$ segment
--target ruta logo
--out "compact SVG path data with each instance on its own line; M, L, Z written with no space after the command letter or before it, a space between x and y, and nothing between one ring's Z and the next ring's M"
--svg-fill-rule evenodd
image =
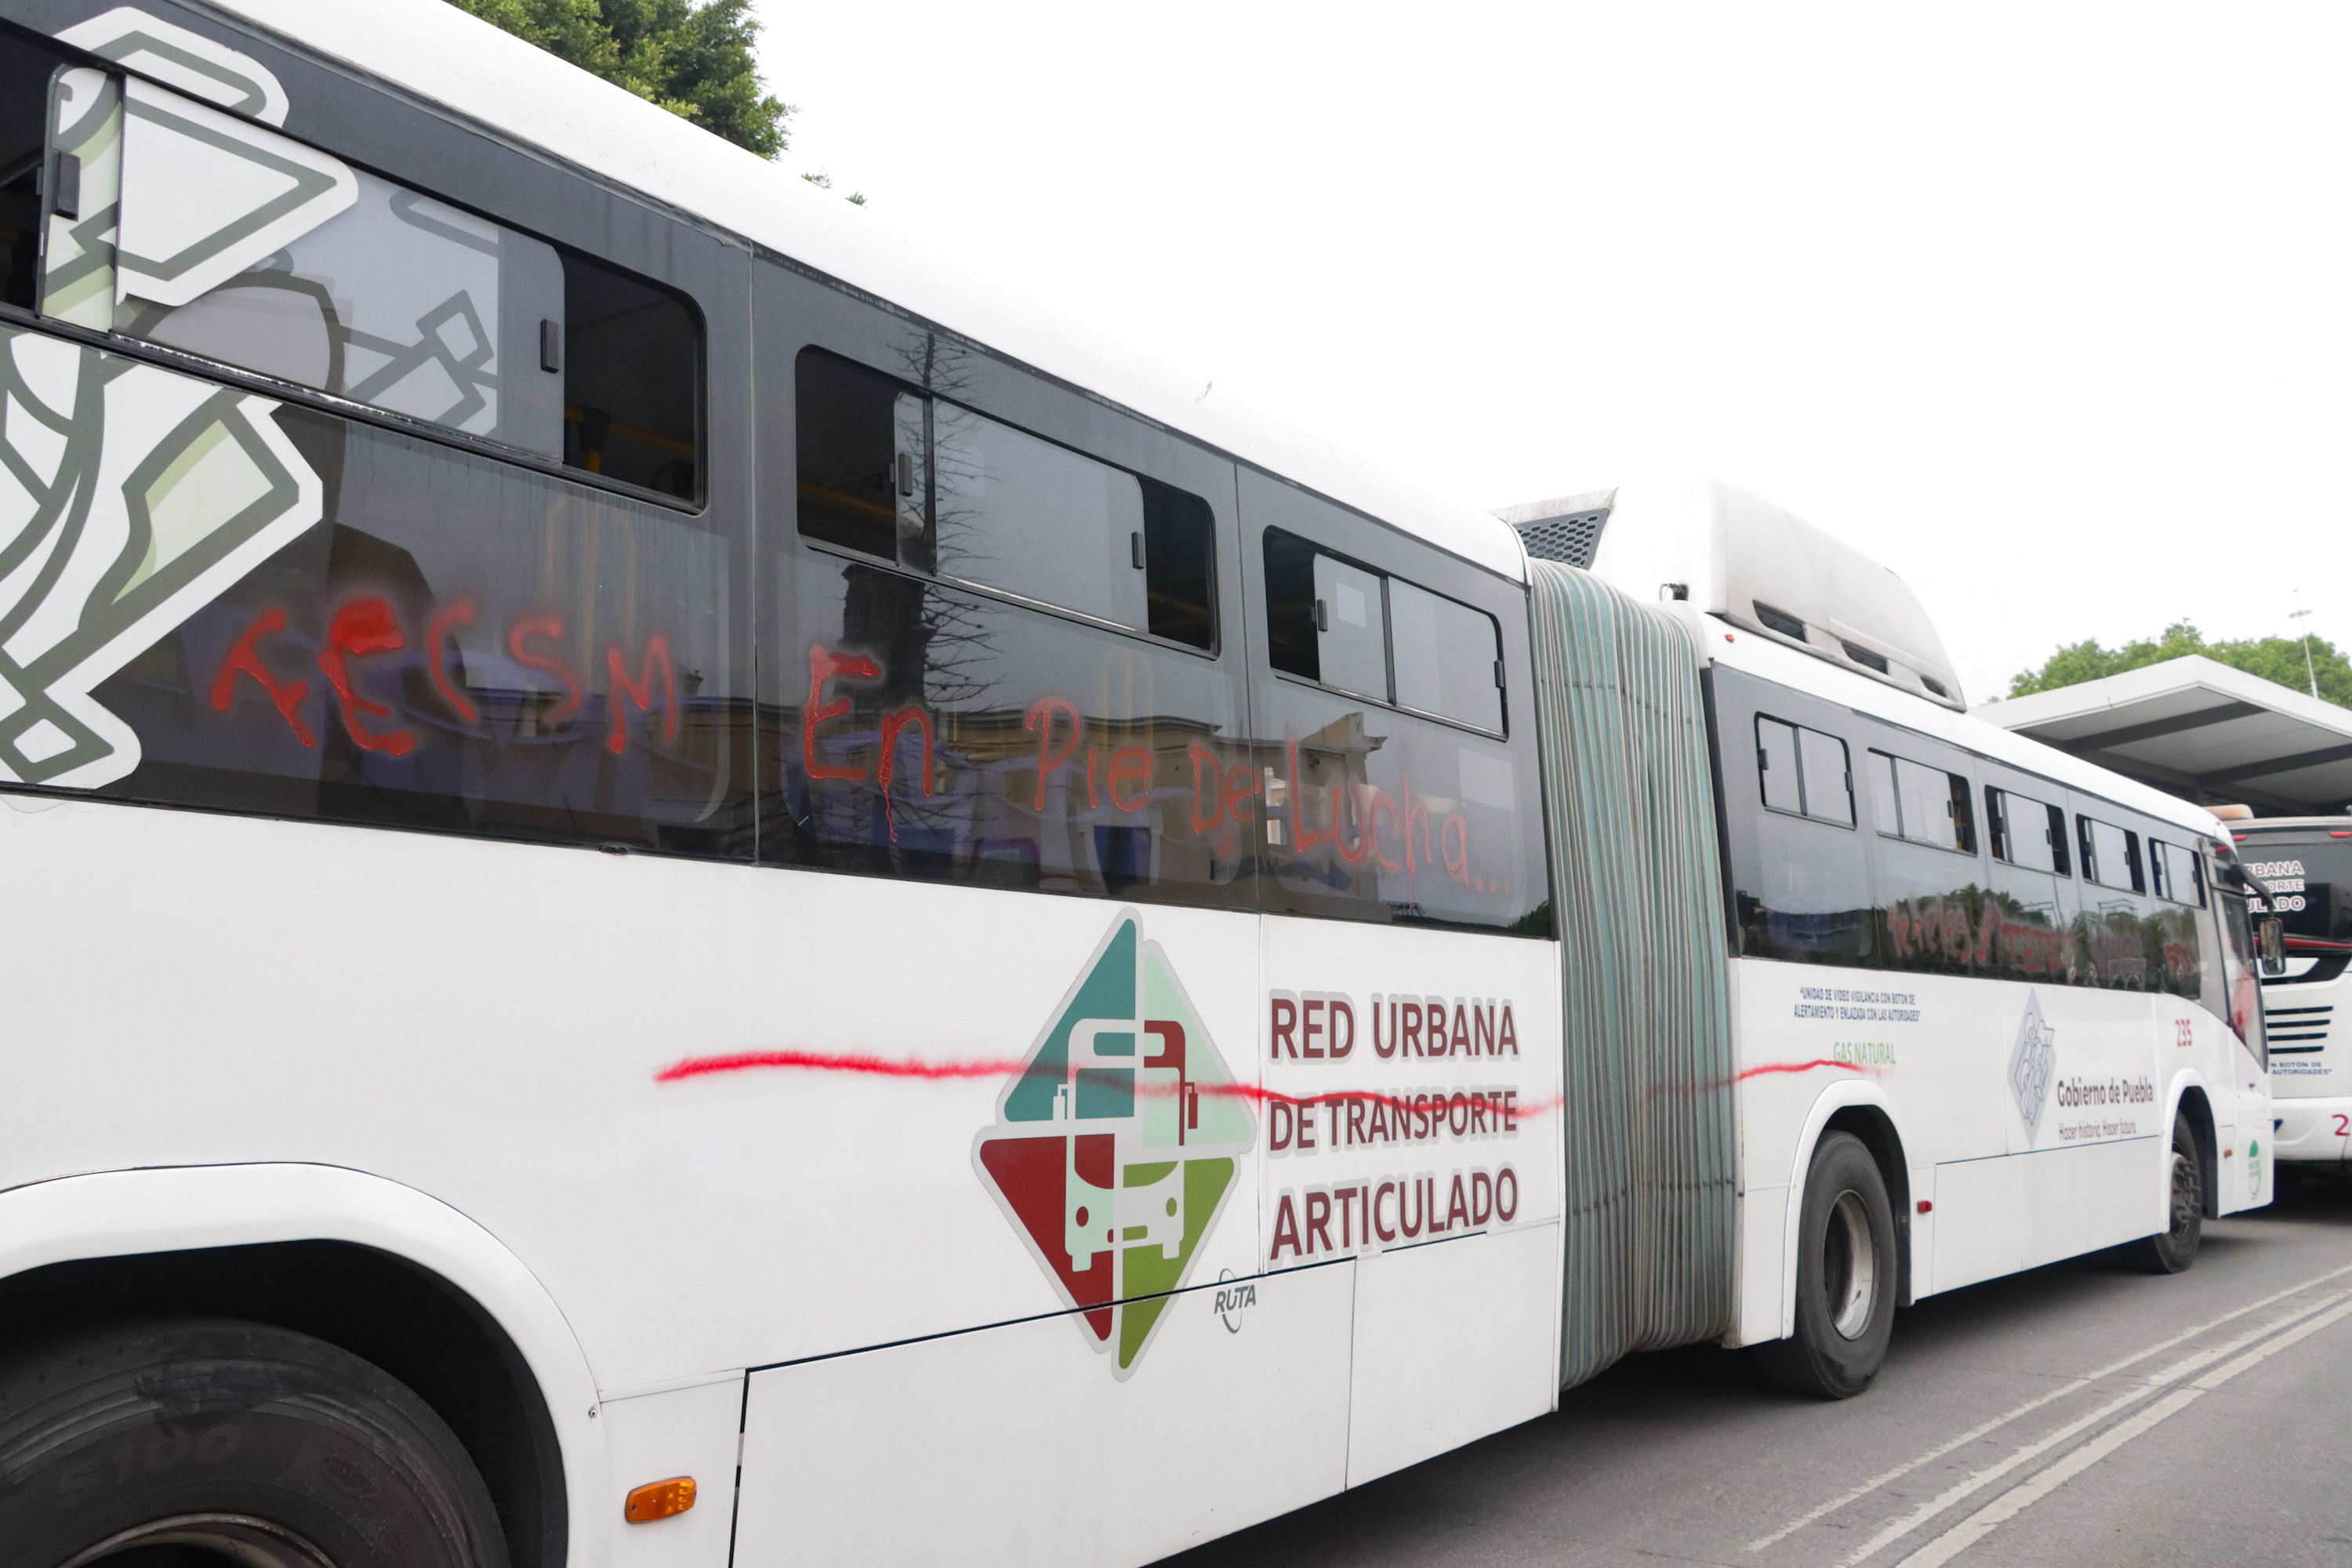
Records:
M974 1138L974 1167L1065 1300L1091 1349L1114 1354L1114 1375L1131 1374L1234 1184L1238 1159L1254 1142L1255 1118L1158 943L1142 940L1138 914L1122 912L998 1100L997 1122Z

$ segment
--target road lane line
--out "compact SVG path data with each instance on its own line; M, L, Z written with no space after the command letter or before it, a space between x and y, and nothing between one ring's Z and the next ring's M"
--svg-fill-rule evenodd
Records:
M2347 1302L2322 1315L2308 1320L2160 1400L1994 1500L1904 1560L1896 1568L1939 1568L2001 1524L2053 1493L2068 1481L2245 1370L2352 1313L2352 1302Z
M1769 1548L1805 1527L1918 1468L2091 1384L2242 1316L2352 1272L2352 1266L2346 1266L2246 1305L2179 1333L2036 1398L1966 1432L1906 1463L1883 1473L1801 1515L1774 1532L1748 1544L1746 1551L1754 1552Z
M1852 1568L2004 1475L2148 1396L2155 1390L2345 1300L2348 1292L2336 1292L2214 1349L2199 1353L2137 1382L2130 1390L2084 1415L1963 1479L1927 1502L1884 1526L1862 1547L1843 1561L1839 1568Z

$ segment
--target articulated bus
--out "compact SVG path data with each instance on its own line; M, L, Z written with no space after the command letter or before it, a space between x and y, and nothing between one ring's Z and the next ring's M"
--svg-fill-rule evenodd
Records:
M2333 1026L2352 961L2352 816L2244 818L2227 823L2250 871L2266 889L2249 901L2252 909L2276 915L2283 925L2281 972L2263 982L2263 1003L2273 1063L2276 1159L2289 1167L2342 1170L2352 1151L2352 1060Z
M0 1205L0 1559L15 1568L694 1568L804 1563L1143 1563L1550 1411L1562 1390L1631 1351L1693 1342L1750 1347L1779 1384L1838 1397L1870 1383L1904 1302L2095 1247L2186 1268L2203 1218L2265 1202L2269 1106L2246 874L2209 816L1969 718L1931 626L1893 576L1772 507L1721 486L1607 497L1566 562L1553 534L1435 500L956 279L856 210L436 0L0 0L0 947L9 969Z

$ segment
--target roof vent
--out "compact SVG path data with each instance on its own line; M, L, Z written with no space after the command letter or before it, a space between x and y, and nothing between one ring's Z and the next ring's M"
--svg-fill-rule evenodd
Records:
M1590 569L1611 514L1613 490L1561 498L1503 509L1495 514L1516 529L1529 556Z
M1889 662L1885 657L1861 647L1851 641L1842 641L1843 650L1848 658L1882 675L1889 673ZM1941 694L1941 687L1922 676L1921 684L1928 687Z
M1949 708L1965 709L1958 673L1917 597L1896 575L1852 547L1759 497L1716 483L1628 484L1606 494L1610 523L1593 559L1596 573L1627 593L1648 597L1661 583L1687 584L1689 602L1700 613L1769 635L1837 667ZM1530 507L1503 515L1516 524L1540 512Z

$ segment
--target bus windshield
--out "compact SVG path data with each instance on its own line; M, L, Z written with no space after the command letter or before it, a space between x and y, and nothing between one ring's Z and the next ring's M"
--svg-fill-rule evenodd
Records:
M2265 834L2242 849L2247 873L2268 885L2275 899L2272 905L2258 898L2250 902L2253 913L2277 912L2290 936L2352 942L2352 838L2336 838L2320 830Z

